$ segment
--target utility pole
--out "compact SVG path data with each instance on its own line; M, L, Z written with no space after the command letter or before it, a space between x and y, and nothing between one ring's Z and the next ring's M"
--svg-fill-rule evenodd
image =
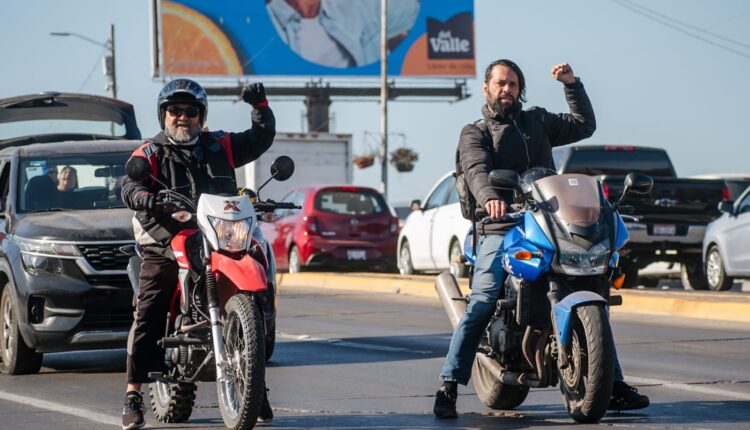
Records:
M115 63L115 41L114 37L115 31L114 24L110 24L110 35L107 41L103 43L74 32L51 32L50 36L58 36L67 37L71 36L76 37L93 44L106 48L109 52L107 56L105 56L103 63L103 69L104 75L108 77L109 81L105 89L107 90L111 90L113 98L117 98L117 87Z
M388 201L387 195L388 181L388 133L387 110L388 93L387 74L387 46L387 0L381 0L381 90L380 94L381 114L381 181L380 190L385 200Z
M111 84L112 97L117 99L117 89L115 53L115 31L114 24L110 24L110 37L108 42L108 46L110 51L111 65L111 69L108 74L105 68L105 72L111 79L110 86Z

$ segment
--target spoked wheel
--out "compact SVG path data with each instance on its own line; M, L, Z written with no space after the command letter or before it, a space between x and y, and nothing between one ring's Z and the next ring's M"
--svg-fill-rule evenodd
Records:
M407 241L404 241L401 246L399 253L399 270L401 275L411 275L415 273L412 262L409 244Z
M187 421L192 413L197 387L195 383L173 383L159 381L149 384L152 411L156 419L165 423L179 423Z
M220 410L226 426L231 429L244 430L253 428L259 415L265 391L265 354L262 319L256 305L249 295L236 294L226 304L226 315L223 334L227 359L230 365L224 380L217 380L217 387Z
M33 374L38 373L42 366L43 354L37 352L26 344L22 337L18 327L18 322L17 313L11 295L12 293L10 284L6 284L4 288L0 301L0 318L2 318L2 324L0 327L0 338L2 342L0 345L0 353L2 357L2 365L5 372L11 375Z
M529 391L529 387L523 386L512 386L504 384L485 368L481 364L480 359L475 359L472 371L472 375L471 379L478 397L483 404L493 409L500 410L506 410L513 409L521 405L524 401Z
M558 370L562 395L568 413L576 422L589 423L597 422L606 412L610 400L614 378L613 359L613 339L605 309L600 305L585 305L577 308L573 317L571 339L569 346L570 362L567 368Z

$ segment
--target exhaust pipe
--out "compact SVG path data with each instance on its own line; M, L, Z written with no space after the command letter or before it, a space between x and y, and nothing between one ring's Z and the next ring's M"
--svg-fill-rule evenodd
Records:
M446 271L436 277L435 288L453 329L455 328L465 312L467 308L467 304L466 300L463 296L455 277L450 272Z

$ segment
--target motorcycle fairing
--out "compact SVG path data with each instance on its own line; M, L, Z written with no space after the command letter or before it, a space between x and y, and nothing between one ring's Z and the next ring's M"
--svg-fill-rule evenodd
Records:
M607 301L600 295L590 291L577 291L567 296L554 306L553 313L556 324L558 342L562 345L569 345L571 336L570 334L571 316L577 307L585 304L596 303L601 303L607 306Z
M616 229L616 236L614 245L613 249L618 250L622 248L629 240L629 236L626 225L623 220L619 215L615 213L614 215L616 219L615 221Z
M476 258L474 253L473 238L473 232L474 226L472 226L464 239L464 245L463 247L464 251L464 255L467 261L471 266L475 266L476 262Z
M197 229L185 229L177 233L171 240L171 247L176 260L178 264L178 274L179 288L181 292L180 297L180 308L183 314L189 309L190 288L191 284L190 279L190 264L187 247L187 242L191 236L199 232Z
M531 213L527 212L524 216L524 223L518 225L508 232L503 241L503 248L505 252L503 263L504 270L511 275L532 282L538 280L540 276L548 271L554 254L554 248L541 228ZM534 257L529 260L519 260L513 257L518 251L529 251L542 257Z

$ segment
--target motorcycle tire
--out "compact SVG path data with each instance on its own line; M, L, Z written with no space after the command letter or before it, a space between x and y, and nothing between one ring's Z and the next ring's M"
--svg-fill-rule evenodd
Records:
M570 416L576 421L582 423L595 423L605 414L610 401L614 378L614 353L613 338L606 311L602 304L578 306L573 316L571 337L568 349L570 356L570 364L564 369L558 369L560 388L565 406Z
M475 358L471 378L477 395L482 403L488 407L497 410L508 410L513 409L521 405L526 398L530 388L526 386L512 386L504 384L499 380L494 375L481 365L481 361Z
M253 428L259 416L265 392L265 343L262 320L257 305L248 294L236 294L226 303L223 334L226 356L233 369L232 373L243 376L233 378L230 373L224 381L217 381L217 388L220 411L226 427L235 430L245 430Z
M158 381L153 383L149 384L149 393L151 401L151 407L155 418L159 421L165 423L179 423L187 421L191 415L195 400L197 387L195 383L174 383Z

